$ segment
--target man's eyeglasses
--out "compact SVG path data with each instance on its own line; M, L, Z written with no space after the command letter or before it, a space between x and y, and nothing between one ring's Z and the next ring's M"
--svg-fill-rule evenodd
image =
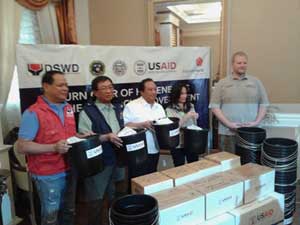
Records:
M114 88L111 84L110 86L103 86L97 89L98 90L102 91L109 90L114 90Z

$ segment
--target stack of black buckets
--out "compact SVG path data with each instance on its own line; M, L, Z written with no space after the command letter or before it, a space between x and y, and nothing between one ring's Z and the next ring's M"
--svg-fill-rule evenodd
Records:
M159 213L158 204L157 200L153 197L149 195L144 195L129 195L122 197L118 199L113 202L109 212L109 219L110 225L159 225Z
M293 220L293 215L296 209L296 194L297 172L297 167L298 145L296 141L285 138L266 138L266 131L261 128L252 127L246 128L244 127L237 130L236 152L241 158L241 163L243 164L251 162L261 164L275 169L275 191L285 195L285 218L284 223L285 225L292 224Z

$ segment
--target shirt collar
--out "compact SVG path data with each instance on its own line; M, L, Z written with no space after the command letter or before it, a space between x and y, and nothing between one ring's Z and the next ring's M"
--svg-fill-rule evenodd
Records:
M231 79L234 80L248 80L248 75L246 74L243 75L238 78L234 77L231 73Z
M95 104L101 109L99 110L104 109L111 109L112 108L113 110L114 106L110 103L106 104L102 103L97 99L95 102Z
M42 96L43 100L51 107L62 107L62 108L66 106L67 104L67 102L65 101L61 103L51 103L43 94Z
M149 104L141 95L140 98L140 103L141 101L142 105L152 107L156 106L156 102L152 103L154 104Z

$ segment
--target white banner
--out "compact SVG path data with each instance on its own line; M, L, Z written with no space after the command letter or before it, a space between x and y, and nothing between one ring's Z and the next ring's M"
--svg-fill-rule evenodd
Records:
M36 96L40 94L41 81L41 77L46 71L53 70L59 70L65 73L70 89L68 100L73 105L75 112L79 112L89 96L90 86L92 80L97 76L105 75L111 78L115 85L115 96L125 103L131 99L137 98L138 93L137 85L140 81L146 78L151 78L157 83L158 89L158 102L164 105L168 102L168 96L174 83L179 80L188 82L193 86L194 92L192 99L196 103L196 108L202 116L200 123L208 125L208 94L210 71L210 47L144 47L122 46L91 46L69 45L17 45L17 63L19 79L21 103L22 112L35 101Z

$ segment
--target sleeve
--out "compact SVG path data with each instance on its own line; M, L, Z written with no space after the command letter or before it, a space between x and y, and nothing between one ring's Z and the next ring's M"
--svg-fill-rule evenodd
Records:
M79 115L78 125L78 129L79 133L83 133L87 132L92 131L92 124L89 118L85 112L86 111L82 110Z
M178 116L174 109L173 109L169 107L167 107L165 111L166 112L166 116L169 117L178 117Z
M221 90L222 88L221 83L222 83L220 80L219 82L212 91L209 107L210 108L220 108L221 106Z
M161 114L161 118L163 118L167 116L165 111L162 105L160 105L160 109L161 113L160 111Z
M129 115L132 115L132 111L130 105L128 104L130 103L126 104L123 112L124 124L125 125L130 122L132 122L132 117Z
M267 107L269 106L269 102L267 94L265 89L261 81L259 80L257 80L258 87L260 95L260 103L259 101L260 106Z
M28 110L27 110L23 113L20 125L20 128L18 136L20 138L31 141L34 140L37 134L39 127L39 123L38 118L35 112L32 112Z

